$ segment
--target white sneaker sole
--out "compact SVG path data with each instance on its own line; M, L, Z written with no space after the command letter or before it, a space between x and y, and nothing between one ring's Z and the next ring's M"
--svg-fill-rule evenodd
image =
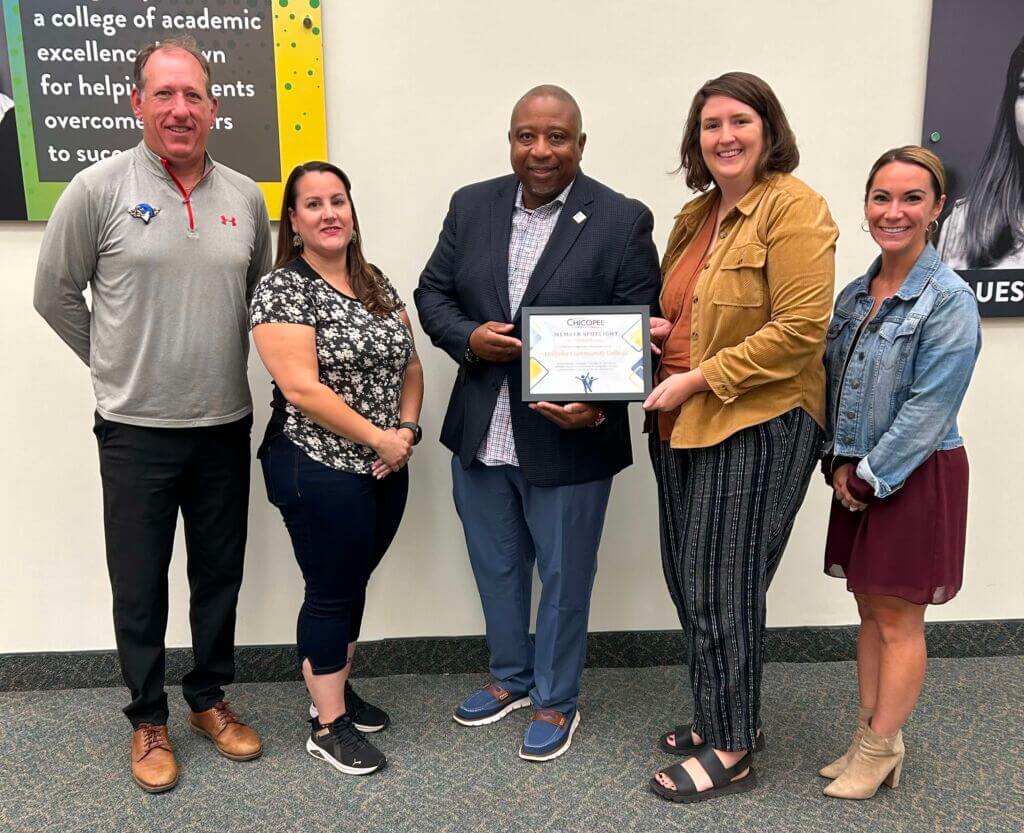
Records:
M372 734L382 731L387 726L368 726L353 722L356 729L365 734ZM319 713L314 703L310 703L309 710L309 716L314 719L319 717Z
M367 767L355 767L347 765L336 759L327 753L313 742L312 738L308 738L306 744L307 752L313 757L325 762L344 774L360 776L371 774L384 767L386 761L377 766Z
M544 755L532 755L525 752L522 746L520 746L519 753L519 757L525 760L535 762L544 762L552 760L564 754L570 747L575 731L581 720L579 711L577 710L574 716L569 732L565 741L562 746L551 752Z
M452 717L454 721L464 726L473 727L481 726L491 724L499 721L513 711L529 706L531 702L528 695L511 702L504 708L498 712L485 718L471 719L464 718L454 713Z

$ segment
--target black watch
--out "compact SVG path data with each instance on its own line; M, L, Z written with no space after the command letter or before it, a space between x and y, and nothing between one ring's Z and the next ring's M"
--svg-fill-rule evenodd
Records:
M405 421L400 423L399 428L404 428L412 431L414 438L412 443L415 447L421 440L422 436L422 428L418 423L411 421Z

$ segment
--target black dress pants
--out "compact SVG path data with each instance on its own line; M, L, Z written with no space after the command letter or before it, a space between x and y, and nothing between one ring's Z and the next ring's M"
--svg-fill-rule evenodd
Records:
M183 678L183 694L193 712L207 710L224 697L223 687L234 678L234 631L237 598L242 578L248 512L251 415L229 424L198 428L154 428L134 426L102 419L97 413L94 430L98 441L103 494L107 562L112 587L115 634L123 677L133 699L124 711L135 728L143 723L164 724L169 716L165 691L165 636L168 612L168 573L179 509L183 519L186 544L194 666Z

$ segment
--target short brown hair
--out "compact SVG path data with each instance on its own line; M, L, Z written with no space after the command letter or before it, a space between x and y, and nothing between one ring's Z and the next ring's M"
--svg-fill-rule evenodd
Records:
M685 125L680 148L680 171L685 171L685 180L688 187L701 192L706 191L714 180L703 158L700 145L701 112L708 99L713 96L725 96L735 99L752 108L762 118L764 138L764 151L756 169L755 179L760 179L771 173L792 171L799 165L799 152L794 134L783 109L775 94L767 83L753 74L742 72L729 72L704 83L693 98Z
M146 65L151 56L157 51L174 49L185 51L197 60L203 72L205 79L206 94L213 99L211 70L209 62L200 49L194 37L186 34L167 37L161 41L149 43L137 52L133 69L133 85L142 93L145 84L144 71Z

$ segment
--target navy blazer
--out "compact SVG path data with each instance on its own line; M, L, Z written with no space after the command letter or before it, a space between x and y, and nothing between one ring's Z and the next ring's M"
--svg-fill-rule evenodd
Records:
M514 336L522 339L520 314L511 317L508 287L508 253L512 214L519 180L513 174L463 187L454 194L435 249L422 274L414 296L422 327L435 345L446 351L459 366L441 433L441 442L456 454L466 469L474 460L488 430L502 380L508 379L513 433L520 468L529 483L540 486L565 485L609 478L633 462L625 403L602 404L607 420L597 428L563 430L522 401L521 360L499 363L484 361L464 363L470 333L484 321L514 322ZM529 280L521 306L621 305L644 304L656 308L660 287L659 261L652 237L653 215L641 202L624 196L579 172L549 240ZM573 219L580 211L586 216L582 223Z

